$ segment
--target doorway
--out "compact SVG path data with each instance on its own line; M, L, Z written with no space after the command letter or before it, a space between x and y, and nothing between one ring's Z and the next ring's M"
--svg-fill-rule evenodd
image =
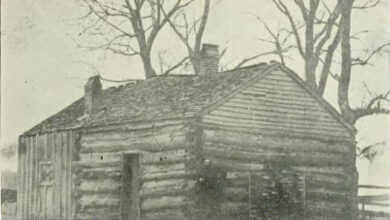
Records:
M121 181L122 179L121 196L121 220L136 220L140 219L140 201L139 197L140 185L140 156L137 152L136 154L123 154L122 164Z

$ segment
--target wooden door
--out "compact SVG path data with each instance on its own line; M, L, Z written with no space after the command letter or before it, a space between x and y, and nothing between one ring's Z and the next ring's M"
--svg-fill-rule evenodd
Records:
M139 162L140 164L139 154L124 154L122 162L122 174L121 172L122 179L121 202L121 220L136 220L140 219L140 209L139 205L140 205L139 199L140 181L140 167Z
M38 168L37 173L38 171L38 199L37 203L38 207L38 213L39 219L45 220L53 218L53 187L54 181L53 158L53 149L54 147L52 143L52 139L51 135L44 134L40 139L41 139L37 147L39 152L37 156Z

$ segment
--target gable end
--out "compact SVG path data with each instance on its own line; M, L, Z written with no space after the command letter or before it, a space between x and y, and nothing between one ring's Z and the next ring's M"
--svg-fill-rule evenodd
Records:
M250 80L225 97L210 106L202 112L203 118L202 122L213 125L240 128L260 133L265 133L269 132L286 135L293 135L298 134L302 136L328 136L332 138L350 139L354 137L355 131L354 127L347 122L331 105L312 91L299 76L278 63L276 63L269 68L257 74Z

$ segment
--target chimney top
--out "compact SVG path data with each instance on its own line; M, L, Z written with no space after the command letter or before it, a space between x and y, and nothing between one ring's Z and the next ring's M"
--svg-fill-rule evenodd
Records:
M214 56L219 58L219 49L218 51L219 46L215 44L211 44L205 43L202 45L202 54L206 56L211 56L215 57Z
M89 78L87 83L86 83L84 87L85 91L85 114L90 115L97 112L98 107L97 100L98 96L101 92L102 88L102 85L100 81L100 77L101 76L97 75Z
M198 74L201 75L217 73L218 71L219 62L220 56L218 48L218 45L214 44L210 44L204 43L202 46L201 54L202 54L200 65L200 68Z

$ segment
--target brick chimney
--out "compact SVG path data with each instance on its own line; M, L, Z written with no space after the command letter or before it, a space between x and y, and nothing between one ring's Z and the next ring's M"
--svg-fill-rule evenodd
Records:
M210 44L204 44L202 45L201 56L201 63L199 71L199 75L201 75L217 73L218 71L219 62L220 56L218 48L218 45Z
M91 115L97 112L98 108L99 107L97 102L99 94L101 93L102 89L102 85L100 81L100 77L98 76L94 76L89 78L88 82L86 83L84 87L85 91L84 103L85 107L84 114L89 115Z

